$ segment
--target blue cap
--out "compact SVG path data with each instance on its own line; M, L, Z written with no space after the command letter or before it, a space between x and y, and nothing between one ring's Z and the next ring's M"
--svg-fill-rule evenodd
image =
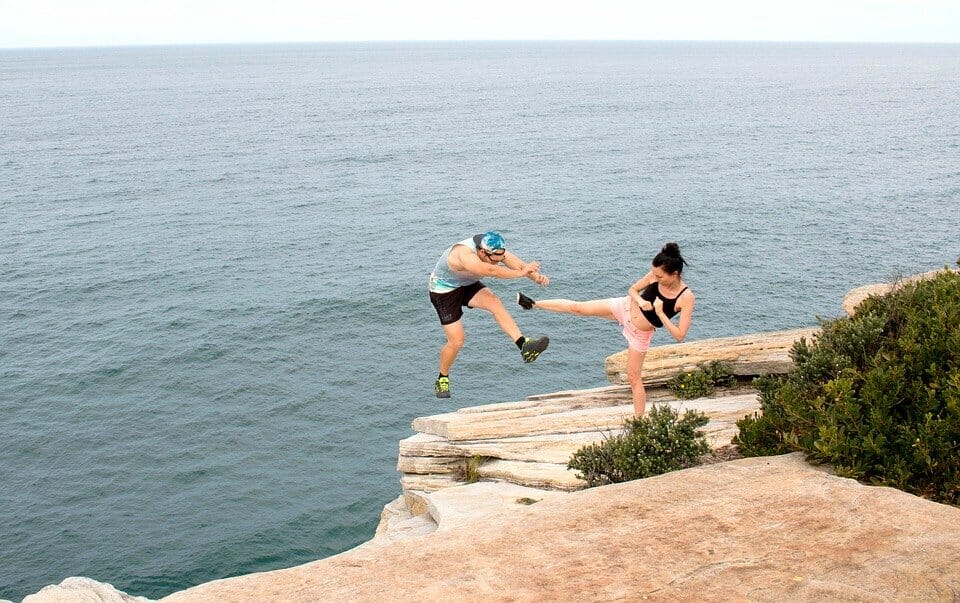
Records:
M505 243L503 237L498 232L492 231L488 231L481 237L480 244L481 249L491 253L505 250Z

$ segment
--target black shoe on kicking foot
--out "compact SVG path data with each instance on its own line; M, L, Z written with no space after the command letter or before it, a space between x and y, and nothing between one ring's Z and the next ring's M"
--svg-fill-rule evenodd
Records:
M549 344L549 339L547 336L543 336L537 339L533 339L528 337L525 338L521 348L521 354L524 362L529 363L535 361L544 350L546 350Z
M450 381L448 377L440 377L436 380L435 387L436 398L450 398Z
M536 301L521 293L523 292L517 292L517 303L525 310L531 310L535 302Z

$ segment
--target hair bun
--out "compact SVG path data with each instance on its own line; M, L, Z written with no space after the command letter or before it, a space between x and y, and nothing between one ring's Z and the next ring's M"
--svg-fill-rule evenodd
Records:
M670 257L680 258L680 250L678 244L674 242L673 242L664 245L661 251L664 254Z

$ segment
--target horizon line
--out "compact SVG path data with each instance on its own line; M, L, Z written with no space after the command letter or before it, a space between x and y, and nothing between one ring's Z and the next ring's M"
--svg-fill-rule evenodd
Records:
M960 41L873 40L859 40L747 39L691 39L575 38L520 38L510 39L488 38L432 38L428 39L367 39L345 40L286 40L236 41L196 41L133 43L48 44L13 46L0 46L0 51L15 50L62 50L193 47L229 46L334 45L369 44L489 44L493 43L516 44L560 43L680 43L727 44L796 44L819 45L887 45L936 46L953 46L960 45Z

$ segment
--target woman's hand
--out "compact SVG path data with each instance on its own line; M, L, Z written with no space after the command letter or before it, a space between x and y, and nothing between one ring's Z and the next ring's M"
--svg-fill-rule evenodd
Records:
M645 311L649 311L653 309L653 305L648 301L638 296L635 299L636 304L640 309Z
M663 306L663 300L658 297L654 301L652 305L653 309L658 316L664 317Z

